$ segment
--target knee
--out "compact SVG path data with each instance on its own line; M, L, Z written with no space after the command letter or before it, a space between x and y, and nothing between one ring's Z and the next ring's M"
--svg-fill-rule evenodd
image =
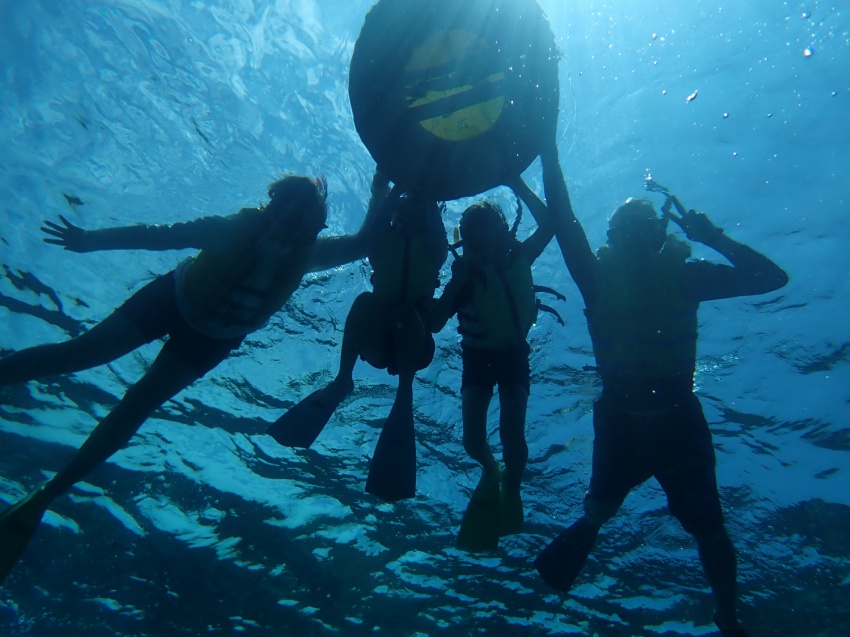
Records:
M600 527L614 516L617 512L620 506L619 502L602 501L595 499L591 496L587 495L584 502L585 517L592 526Z
M520 464L524 465L527 461L529 454L528 447L523 434L512 436L503 436L501 441L502 445L503 456L505 460L506 465L515 464Z
M364 323L371 323L374 319L374 310L375 304L372 293L368 292L363 292L353 302L346 318L345 327L349 332L357 332Z
M356 317L362 312L371 309L375 304L374 294L371 292L363 292L355 298L349 311L349 316L353 315Z

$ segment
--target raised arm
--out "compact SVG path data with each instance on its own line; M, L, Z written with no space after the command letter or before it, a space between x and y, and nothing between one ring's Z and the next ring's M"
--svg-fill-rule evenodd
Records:
M70 222L63 216L59 216L60 224L46 220L40 229L48 236L43 239L46 243L58 245L69 251L78 252L85 252L111 250L151 250L158 251L167 250L215 248L226 243L239 216L259 211L244 209L239 214L226 217L207 217L189 222L166 225L138 225L90 230L84 229Z
M583 228L574 214L560 164L556 142L553 135L551 142L541 155L545 195L548 209L554 221L555 234L567 267L586 302L595 292L595 272L597 264L596 258L590 246Z
M553 237L555 228L554 221L545 203L531 190L521 177L517 177L506 184L527 206L538 225L537 229L522 243L522 248L529 263L533 263L542 253Z
M308 270L315 272L340 266L367 257L374 242L383 236L383 229L388 226L394 209L402 192L398 187L394 187L390 191L388 179L377 169L372 181L370 201L365 218L357 234L323 238L317 240L310 258Z
M692 210L686 210L674 195L663 208L665 214L682 228L690 240L702 243L723 255L734 267L694 262L686 269L683 284L686 294L699 301L767 293L783 287L788 281L788 275L770 259L748 246L729 237L703 213ZM670 203L675 204L678 215L670 211Z

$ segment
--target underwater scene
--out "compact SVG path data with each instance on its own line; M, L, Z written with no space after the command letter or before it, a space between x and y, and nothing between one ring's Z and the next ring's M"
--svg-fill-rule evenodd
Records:
M0 636L13 637L326 636L585 635L619 637L694 635L841 637L850 634L850 130L850 6L845 2L674 0L4 0L0 5L0 194ZM409 252L425 248L406 239L388 265L377 257L395 249L390 229L431 216L439 239L423 305L373 304L359 320L363 333L378 333L381 355L344 347L347 319L389 279L410 285ZM612 264L619 245L656 241L671 268L615 295L599 291L641 268ZM708 421L699 457L661 429L681 411L687 395L691 421ZM651 456L660 462L622 491L623 504L603 512L610 481ZM650 206L653 236L621 235L615 220ZM475 265L499 231L514 269ZM653 380L681 374L684 358L685 394ZM700 467L700 488L667 494ZM604 429L615 399L623 437ZM496 211L487 233L467 220ZM649 358L631 358L622 347L648 348ZM353 389L340 379L348 351ZM499 377L493 400L481 375ZM638 388L649 388L646 403L630 404ZM68 341L77 349L28 349ZM502 352L480 363L477 347Z

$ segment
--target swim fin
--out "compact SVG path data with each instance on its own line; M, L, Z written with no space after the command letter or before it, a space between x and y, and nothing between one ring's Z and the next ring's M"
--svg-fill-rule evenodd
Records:
M724 625L719 622L717 614L715 613L713 620L718 629L723 637L749 637L749 633L744 628L741 624L736 622L735 625L731 626Z
M503 480L500 495L500 507L501 511L499 536L504 536L522 533L524 525L524 513L523 504L519 488L506 488Z
M595 542L599 528L592 525L583 517L563 532L540 553L534 562L534 566L545 582L552 587L565 592L569 591L580 572Z
M16 563L37 529L50 502L44 495L44 489L40 488L33 491L23 499L11 507L0 516L0 583L4 580Z
M333 381L324 387L315 391L294 406L280 417L266 430L281 445L292 447L308 448L312 445L330 419L342 400L351 392L353 386L337 381Z
M482 552L495 550L498 546L500 533L501 503L499 484L499 473L483 474L471 497L462 519L457 540L457 547L468 552Z
M412 386L408 388L400 387L393 405L379 438L372 459L365 489L369 493L387 501L393 502L415 496L416 482L416 456L412 393Z

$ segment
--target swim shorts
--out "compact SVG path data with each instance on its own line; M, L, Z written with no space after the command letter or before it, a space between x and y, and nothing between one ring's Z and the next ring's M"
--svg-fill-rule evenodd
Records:
M530 392L530 365L529 361L530 347L526 341L516 345L502 348L477 348L469 346L462 346L462 358L463 366L461 391L468 386L487 388L491 390L498 384L500 388L516 386L521 386Z
M723 527L723 519L715 475L715 454L710 431L699 401L692 392L686 392L667 410L639 412L622 409L615 402L602 396L594 406L594 440L591 482L588 497L597 501L619 505L631 489L652 477L656 478L666 493L670 511L690 534L697 535L711 535Z
M239 347L244 337L237 337L222 339L208 336L196 330L188 324L178 308L176 292L175 276L173 271L154 279L134 294L115 311L133 322L142 333L148 342L167 336L169 337L160 353L168 353L177 357L201 375L205 374L224 360L231 351Z

